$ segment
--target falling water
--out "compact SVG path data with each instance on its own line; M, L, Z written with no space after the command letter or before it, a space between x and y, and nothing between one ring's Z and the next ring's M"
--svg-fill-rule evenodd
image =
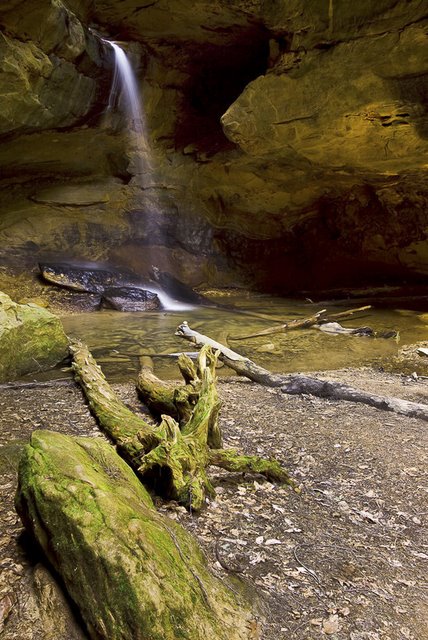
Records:
M137 167L141 186L145 186L145 182L148 176L152 175L153 168L150 156L147 127L143 110L142 111L140 97L135 75L126 54L120 46L113 42L104 40L113 48L115 59L115 67L114 76L109 101L109 110L113 109L117 94L121 92L123 99L125 113L129 121L130 126L136 135L137 159Z
M135 75L126 54L118 44L104 39L102 40L112 47L115 55L115 68L112 86L109 99L109 111L114 108L118 93L122 95L124 108L131 128L136 133L137 170L140 187L147 188L147 181L153 174L153 166L145 117ZM145 289L157 294L163 308L170 310L181 310L192 309L191 305L176 300L154 284L145 284ZM152 200L151 207L160 212L160 208Z

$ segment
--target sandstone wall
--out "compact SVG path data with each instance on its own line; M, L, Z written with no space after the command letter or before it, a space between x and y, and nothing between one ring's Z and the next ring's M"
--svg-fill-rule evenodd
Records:
M0 9L0 93L2 97L0 162L2 201L0 217L0 254L4 263L32 268L41 255L116 260L143 272L151 262L161 263L192 284L257 286L282 291L423 278L428 272L426 159L427 149L427 8L424 0L361 0L355 4L344 0L243 0L206 2L113 0L31 1L7 0ZM141 190L135 137L119 111L107 112L113 54L96 36L97 30L124 43L137 70L150 133L151 169Z

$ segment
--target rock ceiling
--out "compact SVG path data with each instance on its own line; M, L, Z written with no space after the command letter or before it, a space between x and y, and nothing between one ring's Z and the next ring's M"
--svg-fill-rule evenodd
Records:
M0 8L0 135L0 165L3 199L0 221L0 243L4 263L33 266L42 254L111 259L143 272L151 261L165 262L188 282L219 285L240 284L284 292L295 290L423 278L428 272L427 152L428 122L427 3L423 0L255 0L203 1L173 0L5 0ZM113 62L111 50L98 39L97 32L124 43L138 74L149 129L153 171L144 190L138 187L135 141L119 111L107 112Z

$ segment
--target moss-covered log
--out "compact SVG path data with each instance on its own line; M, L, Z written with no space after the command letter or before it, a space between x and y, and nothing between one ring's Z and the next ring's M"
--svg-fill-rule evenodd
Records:
M166 414L174 418L179 422L180 428L184 428L191 418L201 394L205 374L207 353L206 349L200 355L195 366L190 358L183 354L178 357L178 366L184 380L185 384L172 386L166 383L155 376L152 370L147 367L142 367L137 380L137 389L142 399L152 412L160 416ZM211 372L209 385L211 397L210 401L213 407L209 420L207 438L208 445L212 448L220 448L222 444L222 435L218 425L218 413L221 405L214 381L215 377L214 373L217 359L211 355L211 363L210 368Z
M174 418L179 422L180 426L184 426L190 418L199 396L201 381L199 360L197 366L193 363L191 359L183 354L178 357L178 366L184 380L185 384L180 386L173 386L159 379L149 367L143 366L141 369L137 379L137 389L143 401L154 415L159 416L166 414Z
M109 444L100 439L74 438L47 431L36 431L25 449L20 465L16 506L25 526L36 538L53 566L61 576L68 592L78 606L91 638L98 640L207 640L247 640L251 639L251 614L234 591L210 573L195 540L179 525L157 513L147 492L129 467Z
M88 401L89 405L106 434L116 443L122 456L132 465L134 460L143 455L148 450L159 443L159 439L152 426L128 409L117 397L106 380L100 368L85 345L79 341L70 341L70 352L73 358L73 367L76 379L82 387Z
M181 358L180 367L185 383L172 390L156 378L150 370L144 368L139 378L139 389L148 405L156 408L162 419L160 426L152 426L126 408L115 395L86 346L79 342L73 342L71 347L76 375L101 426L118 445L118 450L136 471L143 481L150 483L159 495L174 499L185 505L197 510L203 506L206 496L215 494L207 473L207 467L212 464L233 470L252 471L263 474L268 478L291 483L286 472L278 474L279 462L262 459L256 456L247 457L244 466L241 455L233 451L227 452L228 468L224 456L211 454L212 450L221 451L221 434L218 423L220 404L215 383L215 368L217 357L207 345L201 350L196 368L187 357Z
M210 464L217 466L232 472L257 472L264 475L270 480L281 482L293 485L293 483L285 469L275 460L268 460L255 456L243 455L233 449L220 449L209 451L209 460Z

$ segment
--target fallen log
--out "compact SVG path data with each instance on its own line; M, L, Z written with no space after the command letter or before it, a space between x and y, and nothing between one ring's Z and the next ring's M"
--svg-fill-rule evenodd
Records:
M298 329L308 328L320 322L321 317L326 313L326 310L324 309L307 318L301 319L295 319L277 326L267 328L256 333L243 336L229 336L229 339L236 340L240 340L281 333Z
M254 617L238 592L210 573L196 541L184 528L156 511L148 493L127 464L119 457L111 445L101 439L72 437L48 431L35 431L25 449L20 464L16 508L27 529L37 540L53 567L60 575L69 594L78 607L90 637L94 640L176 640L181 637L190 640L253 640Z
M254 338L274 334L287 332L292 330L309 328L324 323L330 322L335 319L349 317L357 313L365 311L371 308L371 305L362 307L341 312L327 315L327 310L323 309L306 318L300 319L295 319L277 326L271 327L256 333L243 336L229 336L228 339L235 340L241 340Z
M356 389L348 385L337 382L327 381L302 375L286 375L274 374L259 366L251 360L233 351L233 358L229 357L231 350L227 348L219 349L219 357L229 367L239 374L263 385L280 388L283 393L290 394L308 394L324 398L354 402L363 403L381 410L390 411L428 421L428 405L408 401L398 398L383 396ZM207 337L200 333L192 330L185 321L177 328L176 335L185 339L200 347L204 345ZM211 338L207 338L212 343Z
M158 495L175 500L195 510L202 508L206 495L214 495L214 490L205 470L210 464L224 467L227 463L232 470L253 471L294 486L287 473L275 460L264 460L256 456L243 458L236 452L228 449L226 457L221 448L221 435L218 423L218 414L220 406L215 383L215 365L218 357L212 353L211 345L206 345L201 349L196 368L188 357L183 356L180 360L180 369L185 382L171 391L163 382L157 380L149 368L143 368L139 378L138 386L146 401L162 418L160 425L151 425L128 409L116 396L86 346L75 340L70 346L75 374L101 427L118 446L118 451L138 474L142 481L150 484Z

